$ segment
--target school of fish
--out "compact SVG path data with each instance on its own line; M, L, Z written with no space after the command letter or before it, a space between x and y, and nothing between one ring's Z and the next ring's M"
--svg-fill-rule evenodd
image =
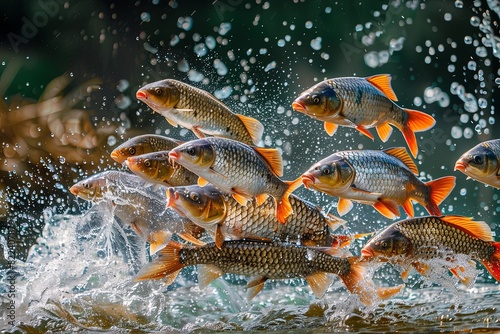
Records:
M332 274L340 279L348 291L368 306L399 293L405 285L379 287L372 279L373 271L367 269L381 262L389 262L399 269L404 282L412 268L425 277L436 268L449 270L459 281L469 286L475 281L476 271L467 270L457 258L464 255L469 258L468 266L475 268L478 260L496 280L500 281L500 243L493 240L492 231L487 223L456 215L442 215L439 206L455 188L455 176L445 175L426 182L420 180L417 166L405 147L393 147L380 150L340 150L323 157L300 175L283 180L283 162L279 149L261 147L264 126L255 118L234 113L226 105L204 90L173 79L166 79L145 85L137 91L136 97L175 126L179 125L192 131L199 138L188 142L149 133L131 138L112 151L111 156L124 170L102 172L80 181L71 187L71 193L87 201L108 203L121 223L130 228L150 244L151 262L139 271L136 280L160 279L168 285L173 283L183 267L198 265L198 284L203 287L226 273L248 276L247 292L250 300L259 293L267 280L297 278L305 279L317 298L322 298L332 283ZM423 112L400 107L391 85L391 75L382 74L365 78L349 77L327 79L307 89L290 104L294 110L324 122L325 131L332 137L338 126L351 127L374 140L368 129L374 127L382 141L386 143L392 132L391 124L401 131L413 158L419 154L415 132L430 130L435 124L434 117ZM347 233L349 222L292 193L301 186L338 198L337 211L340 216L347 214L357 203L371 206L385 218L394 219L401 216L400 206L409 218L393 223L375 234L364 245L359 255L353 255L347 246L355 239L373 233L357 234ZM481 143L461 156L453 168L470 178L500 189L500 139ZM430 216L414 217L413 202L423 205ZM341 234L333 233L343 226Z

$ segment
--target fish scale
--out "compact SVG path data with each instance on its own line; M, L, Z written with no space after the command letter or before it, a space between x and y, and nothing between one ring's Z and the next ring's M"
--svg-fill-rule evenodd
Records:
M364 124L368 126L372 126L377 123L381 123L387 120L391 120L396 123L402 125L405 121L405 116L404 110L393 103L380 91L363 78L338 78L334 80L328 80L327 82L330 86L338 91L343 98L344 107L340 114L356 124Z
M250 276L262 276L269 279L278 279L300 277L305 277L318 272L326 272L345 276L350 270L350 264L347 258L337 258L315 250L293 244L280 244L252 241L225 241L223 249L218 249L213 243L200 247L184 247L179 252L180 261L183 266L202 264L211 264L216 266L224 272Z
M494 253L495 249L491 244L470 235L459 229L441 222L438 217L425 217L427 218L408 220L394 226L412 241L413 256L428 259L433 258L438 256L442 250L441 246L454 252L460 254L472 254L482 260L487 259Z

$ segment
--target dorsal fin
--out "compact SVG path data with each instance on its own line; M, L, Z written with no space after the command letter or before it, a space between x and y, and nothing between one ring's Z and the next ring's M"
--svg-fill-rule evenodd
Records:
M415 175L419 175L418 168L412 159L409 155L405 147L396 147L394 148L390 148L382 151L385 153L394 157L404 163Z
M254 147L254 149L266 162L269 166L271 170L276 176L281 177L283 174L283 169L282 158L280 153L278 149L266 148Z
M473 221L472 217L468 217L452 215L447 215L449 216L444 216L439 219L467 233L472 236L480 239L484 241L493 241L492 232L488 224L483 221Z
M375 87L385 94L386 97L394 101L398 101L398 100L391 86L391 76L387 74L379 74L381 75L376 75L369 77L366 78L367 81Z
M235 115L240 119L247 130L254 144L257 145L261 139L264 131L264 127L257 119L239 114Z

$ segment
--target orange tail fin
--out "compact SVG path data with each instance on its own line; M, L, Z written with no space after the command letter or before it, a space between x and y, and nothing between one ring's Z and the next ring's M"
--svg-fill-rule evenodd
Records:
M289 197L296 189L302 185L302 177L298 177L295 181L284 181L288 186L288 188L284 194L282 198L277 201L276 210L276 217L280 223L285 224L288 217L293 211L291 205L289 201Z
M491 255L489 259L485 261L482 261L483 264L492 276L498 281L500 281L500 242L493 242L493 245L495 249L495 252Z
M417 158L418 149L415 132L419 132L427 130L433 127L436 123L435 119L431 116L423 112L409 109L404 109L407 115L406 123L402 126L401 130L411 152L414 158Z
M151 279L159 279L166 278L167 284L168 285L172 284L179 272L184 266L180 261L180 251L184 246L184 245L175 241L170 241L164 248L159 251L160 256L141 269L136 279L137 281Z
M451 192L455 185L455 176L447 176L431 181L427 182L426 184L430 189L430 195L425 206L429 213L429 214L438 216L442 215L442 214L438 206Z
M351 293L355 293L359 295L361 301L366 305L373 305L377 300L389 298L398 293L404 286L404 284L393 287L382 288L380 287L376 287L371 278L367 278L367 266L370 265L368 261L362 261L360 262L358 257L350 257L348 260L350 264L350 270L348 274L344 275L339 275L346 287Z

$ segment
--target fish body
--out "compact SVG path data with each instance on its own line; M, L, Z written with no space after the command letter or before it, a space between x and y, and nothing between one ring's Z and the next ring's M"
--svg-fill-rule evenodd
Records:
M196 184L197 182L198 176L189 170L182 166L178 165L174 167L170 164L168 155L170 151L157 151L127 158L126 164L132 172L147 181L168 186L180 186Z
M155 111L161 114L174 126L180 125L193 131L197 137L202 138L209 135L233 139L243 142L250 145L257 145L261 139L264 129L262 124L256 119L246 116L233 113L226 105L209 93L203 90L173 79L166 79L148 84L137 91L136 97L148 105Z
M194 227L188 219L181 217L173 210L165 210L165 203L166 199L165 192L165 186L155 190L139 177L133 174L120 171L106 171L94 175L78 182L69 189L71 193L85 200L95 202L109 201L113 206L113 214L120 219L122 223L132 228L141 238L150 243L151 254L155 252L168 243L173 233L186 233L197 234L200 229Z
M496 139L494 140L486 141L477 145L462 155L457 161L455 165L455 170L459 170L470 178L499 189L500 187L500 139Z
M255 197L260 206L270 194L277 202L276 215L279 221L284 223L292 211L288 197L301 183L300 178L294 181L285 182L279 178L282 174L282 163L281 156L278 150L265 148L253 147L231 139L211 137L194 140L181 145L170 151L169 156L173 163L178 163L200 176L199 184L203 185L210 182L222 191L232 195L241 205L246 205L249 200Z
M237 274L253 277L247 286L250 298L254 297L262 288L267 279L305 278L318 298L322 297L330 284L327 273L336 274L341 278L349 291L359 294L362 301L370 305L377 296L384 298L400 291L401 286L390 288L375 288L373 282L365 277L366 272L364 263L357 263L357 257L341 258L332 256L320 248L310 248L290 243L282 243L247 240L224 242L223 247L219 248L213 243L202 246L188 246L172 241L165 248L160 251L160 256L149 265L143 268L139 274L138 280L167 278L168 283L173 282L179 271L184 267L198 265L199 282L202 287L206 286L213 280L225 273Z
M193 222L214 234L216 238L216 244L221 245L225 238L236 240L247 238L254 239L264 238L269 239L280 239L284 241L299 242L312 246L332 246L335 240L329 229L336 230L344 221L330 214L326 215L316 206L292 194L289 199L293 212L286 220L286 224L281 224L277 219L275 213L276 202L270 197L258 207L254 200L248 202L246 206L242 206L233 198L222 192L212 185L202 187L195 185L185 187L175 187L167 189L167 206L175 210L182 216L188 217Z
M379 258L398 263L405 267L414 266L423 276L429 271L427 260L450 257L451 259L458 254L465 254L476 260L481 261L494 278L500 281L500 243L493 241L491 230L485 222L477 222L467 217L448 215L450 216L433 216L414 218L394 223L368 241L362 250L362 257L367 258ZM466 283L472 278L460 277L460 268L455 268L451 260L449 269ZM405 271L402 276L407 276L409 271Z
M131 138L114 149L110 154L113 159L119 163L123 163L130 157L138 156L143 154L160 151L170 150L184 142L175 139L159 135L147 134L146 135L142 135Z
M335 153L313 165L309 170L302 175L303 181L306 186L340 198L338 206L339 214L343 215L352 209L352 201L370 205L385 216L392 219L400 215L399 206L403 206L409 216L413 217L414 213L412 201L416 201L425 207L430 214L441 215L438 205L444 200L455 186L455 177L449 176L424 183L417 178L418 170L405 148L392 148L384 150L358 150L342 151Z
M398 128L403 134L413 156L417 156L418 148L414 132L424 131L434 127L435 119L431 116L419 111L402 108L393 102L398 100L390 85L391 77L387 75L377 75L368 78L348 77L334 78L323 81L304 91L292 104L293 109L297 111L324 122L325 129L329 135L333 135L339 125L354 128L373 140L373 136L367 129L375 127L379 136L384 142L388 140L392 132L391 124Z

